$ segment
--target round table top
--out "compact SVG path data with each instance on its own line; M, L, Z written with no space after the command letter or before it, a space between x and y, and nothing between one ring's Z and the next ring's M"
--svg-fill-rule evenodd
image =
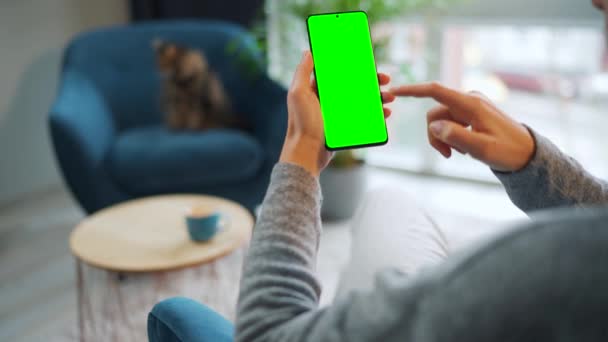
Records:
M167 195L143 198L119 204L102 210L83 220L72 232L70 238L70 247L73 254L83 261L94 266L115 271L132 272L144 272L176 269L205 263L227 254L250 240L254 219L247 209L232 201L213 196L193 195ZM208 206L210 210L217 211L225 215L227 224L208 242L194 242L189 237L185 220L188 209L195 205L204 207Z

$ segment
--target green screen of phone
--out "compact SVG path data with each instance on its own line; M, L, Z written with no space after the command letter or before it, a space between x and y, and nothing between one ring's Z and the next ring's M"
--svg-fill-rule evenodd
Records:
M388 138L383 112L381 97L367 16L364 12L350 12L346 13L313 15L308 18L308 29L324 125L326 144L329 149L337 149L386 143Z

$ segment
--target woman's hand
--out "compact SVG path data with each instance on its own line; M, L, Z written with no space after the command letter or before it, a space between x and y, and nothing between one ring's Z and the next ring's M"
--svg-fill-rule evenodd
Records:
M497 108L494 104L481 94L477 92L465 93L446 87L438 83L423 84L403 86L391 89L391 93L397 96L428 97L436 100L440 105L430 110L427 115L428 135L430 144L446 158L450 158L453 148L462 153L467 153L498 171L508 172L520 170L528 164L535 151L535 142L527 128L514 120Z
M332 155L325 147L325 142L323 122L316 84L311 78L314 66L311 53L306 51L295 73L288 95L288 129L280 158L280 162L288 162L301 166L315 176L319 175L322 169L326 167L330 160ZM383 102L388 103L394 101L395 97L387 92L382 94ZM379 74L379 81L381 85L387 85L391 80L387 75ZM389 108L384 108L385 117L390 116L391 112Z

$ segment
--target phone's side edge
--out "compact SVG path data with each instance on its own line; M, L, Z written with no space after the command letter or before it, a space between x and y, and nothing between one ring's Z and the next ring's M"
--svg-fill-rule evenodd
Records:
M370 41L372 45L372 53L376 74L378 74L378 69L376 60L375 55L373 49L373 38L371 32L371 28L368 15L365 11L361 10L360 12L364 13L366 20L370 37ZM387 144L389 139L388 128L386 124L386 119L384 119L384 123L385 133L386 139L382 142L374 143L363 147L379 146ZM382 92L380 82L378 79L378 90L380 98L382 113L383 111Z

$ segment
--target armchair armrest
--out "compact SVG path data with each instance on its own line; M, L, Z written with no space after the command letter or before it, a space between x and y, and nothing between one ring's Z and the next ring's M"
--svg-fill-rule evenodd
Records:
M53 133L62 133L66 135L57 138L65 138L72 139L79 144L71 147L78 150L88 164L97 164L104 158L105 153L116 133L112 115L97 87L84 76L77 72L66 71L63 76L59 94L52 108L50 115L50 122Z
M163 301L155 305L149 314L147 328L149 342L174 341L211 342L233 342L234 330L233 324L220 315L204 305L190 299L182 297L174 297Z
M59 163L65 179L77 199L87 212L92 212L114 202L116 198L124 197L109 178L102 164L116 133L112 115L102 95L94 84L79 72L66 70L63 75L58 95L50 113L49 123L54 147Z

